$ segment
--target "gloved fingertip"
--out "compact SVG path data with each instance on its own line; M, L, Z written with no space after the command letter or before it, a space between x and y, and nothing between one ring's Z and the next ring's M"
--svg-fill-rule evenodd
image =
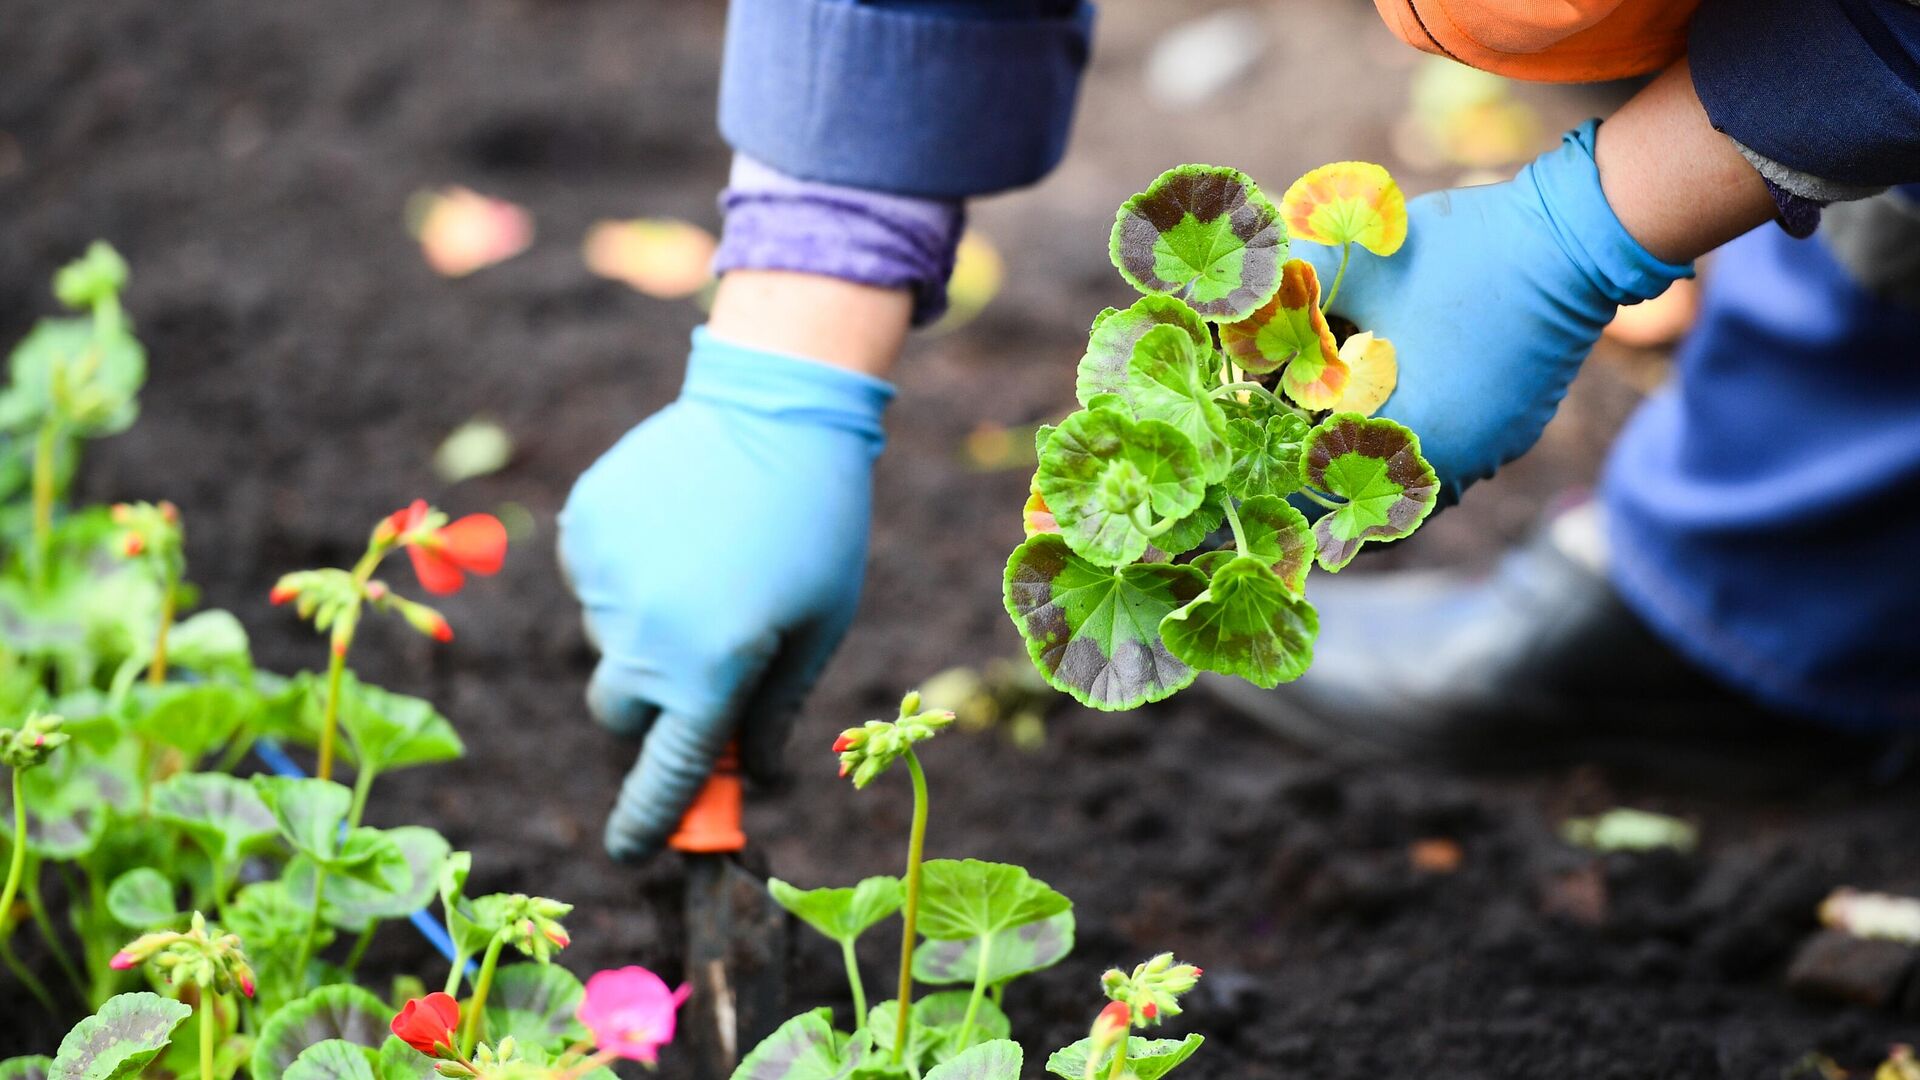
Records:
M605 849L611 858L623 864L638 864L649 860L660 852L664 845L664 838L652 830L635 827L630 820L616 813L608 822L604 836Z
M621 737L638 738L645 734L659 714L659 707L616 685L615 681L607 676L604 662L595 671L589 682L586 692L586 702L589 712L600 725Z

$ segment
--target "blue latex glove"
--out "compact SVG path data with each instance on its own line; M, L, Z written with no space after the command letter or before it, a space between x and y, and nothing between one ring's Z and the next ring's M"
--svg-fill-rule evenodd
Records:
M1490 475L1534 445L1616 306L1650 298L1693 270L1656 259L1625 231L1602 193L1593 153L1597 120L1567 133L1561 146L1532 162L1510 182L1430 193L1408 203L1408 239L1395 255L1382 259L1357 246L1331 311L1393 342L1399 363L1398 386L1379 412L1412 428L1443 483L1442 504L1456 501L1465 487ZM1296 241L1291 253L1314 263L1324 290L1332 287L1340 249Z
M584 608L588 635L603 654L588 687L588 708L607 728L646 740L606 826L609 853L631 862L660 850L729 740L738 733L744 769L760 779L774 774L795 710L846 631L856 605L867 554L872 463L885 442L880 417L894 390L884 381L808 360L735 346L696 329L682 396L628 433L579 479L559 520L561 562Z

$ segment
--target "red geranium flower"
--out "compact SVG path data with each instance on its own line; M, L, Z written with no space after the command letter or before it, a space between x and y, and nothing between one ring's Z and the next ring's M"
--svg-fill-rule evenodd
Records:
M454 1031L460 1021L460 1009L456 1000L445 992L435 992L423 998L409 1000L390 1024L391 1032L420 1053L437 1056L440 1049L451 1050L455 1042Z
M424 500L416 500L410 506L391 515L385 524L408 550L417 576L423 588L430 594L444 595L456 592L463 586L466 573L490 575L498 571L503 563L508 540L505 528L498 518L489 514L468 515L439 528L424 528L431 509Z

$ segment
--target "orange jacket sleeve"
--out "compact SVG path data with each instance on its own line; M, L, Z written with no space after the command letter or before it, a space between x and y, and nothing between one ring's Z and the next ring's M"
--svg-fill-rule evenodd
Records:
M1480 69L1524 80L1555 82L1599 81L1649 73L1667 66L1685 53L1687 25L1698 0L1374 0L1377 9L1395 34L1418 49L1451 58Z

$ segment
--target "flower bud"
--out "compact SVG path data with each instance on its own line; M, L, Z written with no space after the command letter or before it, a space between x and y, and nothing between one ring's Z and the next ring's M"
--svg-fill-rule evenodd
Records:
M124 555L131 558L140 556L146 549L146 539L140 532L129 532L123 537L122 544Z

